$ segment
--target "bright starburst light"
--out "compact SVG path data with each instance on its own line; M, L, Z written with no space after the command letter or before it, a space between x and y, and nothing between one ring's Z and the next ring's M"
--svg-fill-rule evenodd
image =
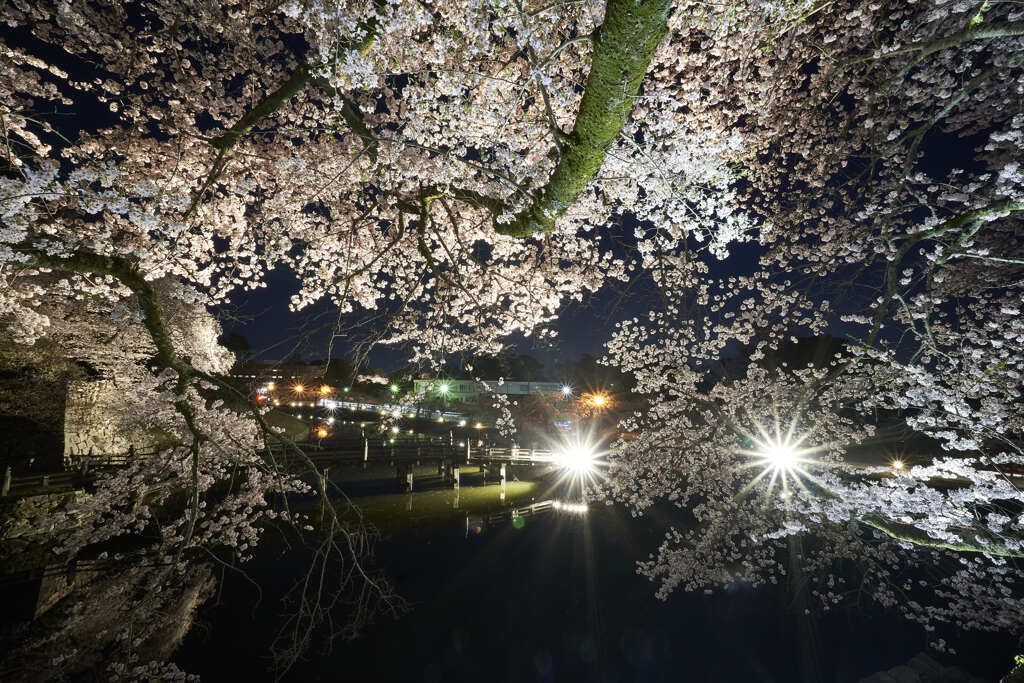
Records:
M580 434L565 438L551 445L552 462L560 471L559 479L567 486L566 492L574 498L577 494L582 499L586 499L586 491L597 484L597 480L603 476L604 456L601 437L593 434Z
M593 471L595 467L595 454L592 447L586 444L580 443L570 445L562 451L556 454L556 461L559 465L576 474L583 474Z
M760 425L755 425L757 434L746 434L748 449L740 449L739 453L753 459L748 466L761 468L761 472L743 489L745 493L763 479L768 478L767 486L769 493L779 484L783 497L789 497L791 483L804 489L806 481L819 483L808 471L807 466L816 463L812 456L824 449L805 445L812 432L797 435L795 419L784 433L777 420L771 433Z

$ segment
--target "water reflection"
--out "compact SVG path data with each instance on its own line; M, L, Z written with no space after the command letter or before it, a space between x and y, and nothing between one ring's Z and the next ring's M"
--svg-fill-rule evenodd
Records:
M833 617L811 618L792 608L792 596L786 586L738 587L721 594L684 593L666 604L653 599L651 583L636 575L636 559L655 547L666 531L658 522L674 512L666 507L640 520L604 504L577 511L582 501L543 476L530 481L508 481L504 503L498 483L416 491L408 495L382 491L355 499L367 519L384 532L374 557L413 608L399 619L378 619L361 639L306 659L288 680L402 680L433 681L633 680L800 681L798 662L809 647L836 672L829 680L850 681L908 660L923 646L899 619L866 618L837 610ZM268 589L261 618L251 618L252 588L230 573L222 602L209 621L227 626L195 634L177 658L183 669L207 674L208 680L269 680L251 649L279 624ZM301 554L276 555L265 545L249 570L264 587L280 583L284 565L303 567ZM812 642L802 635L806 618L817 636ZM206 654L212 650L224 654L211 660Z
M457 489L439 489L408 493L367 496L354 501L365 520L385 532L450 521L462 521L470 517L490 519L503 514L510 516L513 509L524 508L545 500L538 497L543 491L536 482L512 481L503 486L496 484L461 487ZM335 506L344 517L355 513L350 503L339 501Z
M500 483L482 483L488 481L483 473L474 472L462 475L464 484L456 488L441 488L441 484L431 479L429 468L418 468L424 472L413 472L413 479L426 489L407 493L391 493L360 496L351 500L335 501L336 510L345 518L358 515L385 534L431 525L448 528L469 535L480 534L493 525L510 523L519 529L528 517L551 513L577 515L585 513L586 505L579 498L579 494L563 484L549 482L543 471L529 471L541 475L534 480L506 480ZM344 487L352 482L338 481L338 485Z

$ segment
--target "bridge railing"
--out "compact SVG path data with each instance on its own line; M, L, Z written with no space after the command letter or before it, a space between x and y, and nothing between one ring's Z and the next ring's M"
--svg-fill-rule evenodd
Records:
M549 464L556 462L556 455L551 450L513 447L478 447L408 441L393 443L389 440L364 438L356 440L301 444L307 458L320 468L332 464L406 461L445 461L456 464L474 462L478 463ZM159 450L153 447L117 453L91 454L72 454L66 458L66 471L12 476L10 467L5 469L0 496L18 496L38 490L74 489L91 472L128 466L132 461L153 457ZM304 459L293 452L277 446L268 449L279 465L287 467L305 464Z
M7 467L4 473L2 486L0 493L3 497L20 497L30 493L39 493L56 492L62 490L67 490L75 488L77 473L73 472L60 472L20 475L15 476L11 475L11 468Z
M553 451L542 449L511 447L483 447L470 449L469 459L481 461L502 461L514 463L547 464L556 462L556 456Z
M159 449L154 446L140 449L130 449L124 452L91 454L87 453L81 454L71 453L64 458L69 469L81 471L87 469L99 469L125 467L134 460L147 458L158 454Z

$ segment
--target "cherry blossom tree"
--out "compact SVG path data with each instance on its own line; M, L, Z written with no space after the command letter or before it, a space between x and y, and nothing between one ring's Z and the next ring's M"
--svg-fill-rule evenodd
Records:
M785 571L777 545L811 537L799 563L827 604L840 596L834 564L860 558L876 597L926 623L951 619L975 627L1016 627L1021 498L1004 467L1021 463L1020 174L1022 13L1013 2L748 0L719 4L668 0L429 2L378 0L230 3L32 3L14 0L5 16L0 76L3 170L0 180L0 313L12 342L61 341L71 352L135 378L126 404L147 405L145 419L178 436L175 454L114 475L91 500L88 530L68 521L59 546L72 553L138 525L159 524L157 551L177 565L187 553L218 544L249 553L270 491L294 492L302 485L275 466L262 446L279 439L256 409L243 417L203 398L205 388L229 389L219 375L228 361L206 310L264 284L270 269L288 268L301 282L294 309L329 299L338 309L334 337L363 332L350 321L375 317L374 341L407 346L411 361L439 368L449 354L497 353L513 334L549 339L564 305L617 280L651 284L658 294L645 315L622 321L609 344L609 361L633 374L650 407L625 426L639 436L613 450L606 493L641 513L663 497L693 513L693 529L673 532L643 571L663 581L661 592L748 580L769 582ZM871 436L877 410L890 410L949 452L892 477L854 460L852 446ZM831 330L849 338L848 349L824 366L767 370L756 362L794 335ZM950 563L957 569L929 586L928 606L904 597L902 566ZM167 480L189 491L179 516L155 522L142 512ZM739 343L754 349L743 372L716 380L707 368ZM247 473L212 510L211 487L237 468ZM98 343L94 328L113 324L127 334ZM766 456L786 448L796 460L784 466ZM141 505L127 505L114 491L138 491ZM956 144L956 156L932 152Z
M614 446L607 493L639 513L665 499L693 514L692 522L672 531L640 572L660 582L661 598L676 588L707 589L737 581L774 582L797 572L826 609L850 593L867 594L933 630L942 621L972 628L1020 630L1021 575L1013 562L1022 555L1021 491L1012 476L1024 462L1021 446L1021 150L1021 12L1009 3L802 3L777 16L709 10L695 3L671 32L664 66L651 66L659 74L676 73L696 122L743 136L743 206L761 218L759 264L731 277L714 277L707 258L687 245L642 244L666 303L647 317L624 321L609 347L611 361L637 374L639 391L655 396L651 408L625 425L639 436ZM864 457L880 412L935 440L935 451L896 469L881 458ZM770 367L760 361L800 337L839 329L848 340L845 350L819 366ZM738 344L749 345L749 364L734 373L715 373L714 363ZM862 574L857 589L848 584L852 565Z

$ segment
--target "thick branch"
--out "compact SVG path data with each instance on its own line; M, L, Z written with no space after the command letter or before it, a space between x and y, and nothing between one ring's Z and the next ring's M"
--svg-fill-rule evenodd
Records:
M222 135L211 140L210 144L224 153L231 149L239 140L247 134L261 121L275 112L296 94L306 86L310 79L310 66L302 63L283 84L258 103Z
M566 140L563 154L546 185L532 202L508 224L495 223L495 229L500 233L512 236L524 236L553 229L555 220L573 204L596 174L604 160L607 149L621 132L633 108L633 103L657 47L667 32L667 18L671 3L667 0L609 0L602 25L595 35L591 68L573 131Z
M162 365L172 368L180 374L193 372L191 366L177 356L172 343L170 333L164 324L159 308L156 294L149 282L145 280L135 267L125 259L114 256L106 256L80 251L64 255L55 255L35 247L15 247L15 251L28 257L31 265L55 270L91 274L112 275L132 291L137 298L143 314L143 321L157 349L157 357Z
M878 515L866 515L861 521L895 539L919 546L948 549L960 552L970 552L983 553L994 556L1019 558L1024 556L1021 551L1008 548L1004 540L998 536L987 531L971 528L970 532L974 537L974 542L964 541L959 543L942 541L931 537L921 529L911 524L896 522L884 518Z
M921 52L919 59L925 57L943 49L954 47L963 43L992 38L1009 37L1024 35L1024 21L1015 21L1000 23L983 23L971 26L954 34L937 39L913 44L881 55L882 58L913 52Z

